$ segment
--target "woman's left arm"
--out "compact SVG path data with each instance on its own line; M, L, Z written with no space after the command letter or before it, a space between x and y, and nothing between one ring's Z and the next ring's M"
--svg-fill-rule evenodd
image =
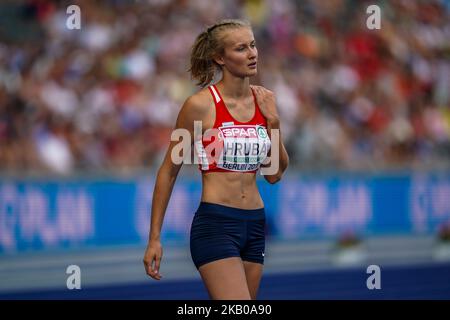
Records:
M271 161L278 161L278 170L275 174L271 175L264 175L265 179L270 183L273 184L281 180L283 174L287 168L289 164L289 157L282 140L280 126L280 120L280 119L267 121L269 135L271 139L272 147L274 143L278 143L278 148L279 146L278 153L278 158L274 158L274 154L272 153L273 147L272 148L269 155L270 155ZM273 130L278 130L278 134L277 141L272 140L273 134Z
M264 175L265 179L270 183L273 184L279 181L287 168L289 163L289 157L282 140L280 119L276 105L276 100L273 92L260 86L252 86L253 89L257 98L258 104L262 113L267 121L267 127L270 139L271 139L272 147L269 155L272 161L278 161L278 169L276 173L269 175ZM275 142L278 144L278 157L272 153ZM276 141L272 139L274 131L272 130L277 130L278 135L275 135ZM273 162L269 165L264 165L264 167L272 166Z

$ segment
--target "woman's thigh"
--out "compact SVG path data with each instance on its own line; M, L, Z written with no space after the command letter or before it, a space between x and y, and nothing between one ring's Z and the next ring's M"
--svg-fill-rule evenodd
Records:
M243 261L243 262L245 273L247 284L251 298L251 299L255 300L257 297L257 295L263 271L263 265L264 264L247 261Z
M213 261L200 266L199 271L211 299L218 300L249 300L251 297L247 283L245 268L241 258L237 257L232 257Z

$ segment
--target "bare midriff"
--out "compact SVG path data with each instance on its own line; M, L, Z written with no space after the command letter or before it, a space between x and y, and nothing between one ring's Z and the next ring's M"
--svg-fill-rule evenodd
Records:
M209 172L207 173L202 173L202 194L201 201L223 205L243 209L258 209L264 207L264 204L259 192L256 182L256 173L226 172Z

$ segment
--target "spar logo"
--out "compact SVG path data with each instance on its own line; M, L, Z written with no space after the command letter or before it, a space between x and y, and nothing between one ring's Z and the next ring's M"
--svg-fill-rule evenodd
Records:
M221 133L221 137L226 139L227 138L258 138L258 134L260 136L262 135L258 132L257 134L257 130L254 125L235 125L237 126L227 127L220 127L219 129ZM258 130L261 128L263 127L259 127Z

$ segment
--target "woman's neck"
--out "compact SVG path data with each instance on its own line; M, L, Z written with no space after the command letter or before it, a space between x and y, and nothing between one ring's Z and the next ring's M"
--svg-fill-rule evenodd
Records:
M247 97L249 93L249 88L250 86L248 77L242 78L224 75L222 79L217 83L218 88L222 95L230 98L237 99L241 99Z

